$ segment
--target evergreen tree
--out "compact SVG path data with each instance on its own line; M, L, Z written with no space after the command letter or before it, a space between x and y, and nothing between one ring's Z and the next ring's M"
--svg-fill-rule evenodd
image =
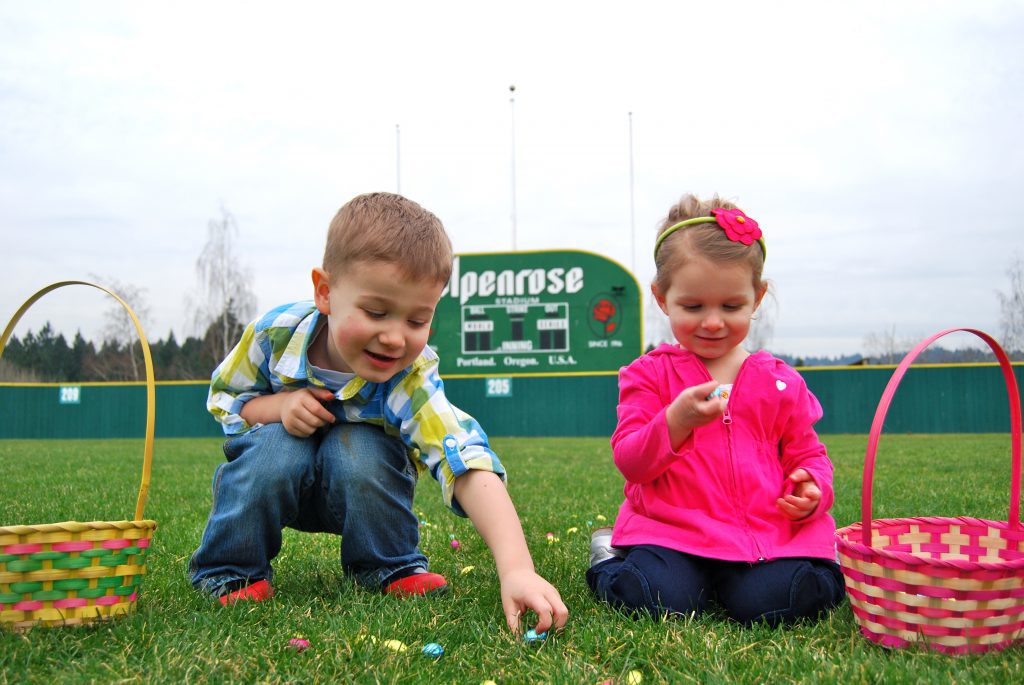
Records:
M19 340L17 336L12 335L9 339L3 351L3 359L11 365L26 369L30 368L27 362L27 352L23 343Z
M189 379L199 379L208 380L220 360L215 360L203 340L190 336L181 347L181 352L179 356L182 361L183 369Z
M151 348L156 377L161 380L176 380L180 377L176 374L180 348L172 330L166 339L152 343Z
M87 380L85 376L85 370L88 365L96 354L95 349L92 342L85 340L80 331L77 331L71 349L71 366L68 380L81 382Z

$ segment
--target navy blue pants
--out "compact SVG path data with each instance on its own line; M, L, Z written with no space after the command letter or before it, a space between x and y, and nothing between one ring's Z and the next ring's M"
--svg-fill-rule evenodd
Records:
M814 618L838 605L845 596L844 581L838 564L829 560L813 558L786 558L756 563L730 562L704 558L652 545L629 547L626 557L609 559L587 570L587 583L598 598L628 613L647 613L653 616L700 614L713 602L722 607L731 618L746 625L763 622L773 626L803 618Z

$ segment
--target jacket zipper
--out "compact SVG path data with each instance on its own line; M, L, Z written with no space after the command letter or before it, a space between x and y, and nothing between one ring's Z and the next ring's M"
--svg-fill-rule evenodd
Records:
M738 495L738 482L732 426L733 422L728 400L721 420L727 431L727 440L729 455L729 465L732 482L733 492ZM758 555L757 562L764 562L766 558L757 539L750 529L746 507L742 509L743 526ZM733 391L730 395L736 395L736 389L744 368L742 366L733 384Z

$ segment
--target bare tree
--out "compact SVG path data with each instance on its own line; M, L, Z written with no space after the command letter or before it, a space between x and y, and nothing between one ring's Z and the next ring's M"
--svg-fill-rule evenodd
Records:
M1014 257L1006 273L1009 278L1010 285L1008 293L997 292L1000 302L1002 321L1002 343L1009 352L1024 352L1024 260L1018 252Z
M254 315L256 307L256 298L252 288L252 274L250 269L242 264L236 252L235 241L239 233L238 225L233 215L222 206L220 219L211 219L208 224L208 236L206 244L196 262L196 270L199 281L199 291L193 303L196 330L211 346L210 353L219 360L227 356L238 335L238 328L245 325Z
M23 383L36 383L41 382L38 372L31 369L24 368L11 363L0 357L0 382Z
M897 337L895 324L879 333L870 332L865 336L863 344L866 356L877 364L897 364L914 344Z
M104 312L104 325L101 333L103 342L125 350L125 356L130 368L130 377L135 380L140 380L140 372L136 348L138 337L134 324L129 314L120 303L111 298L111 304ZM105 278L91 274L91 278L116 294L131 307L144 331L146 331L150 313L149 307L146 301L146 289L111 278Z

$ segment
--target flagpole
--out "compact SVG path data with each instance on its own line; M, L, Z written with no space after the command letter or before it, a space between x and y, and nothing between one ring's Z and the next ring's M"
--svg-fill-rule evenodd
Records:
M634 275L636 274L636 248L635 225L634 183L633 137L632 113L631 110L628 114L629 132L629 183L630 205L630 225L631 247L631 265Z
M511 218L512 240L512 250L516 252L517 246L517 218L516 195L516 153L515 130L515 85L509 85L510 96L509 100L510 104L511 138Z

